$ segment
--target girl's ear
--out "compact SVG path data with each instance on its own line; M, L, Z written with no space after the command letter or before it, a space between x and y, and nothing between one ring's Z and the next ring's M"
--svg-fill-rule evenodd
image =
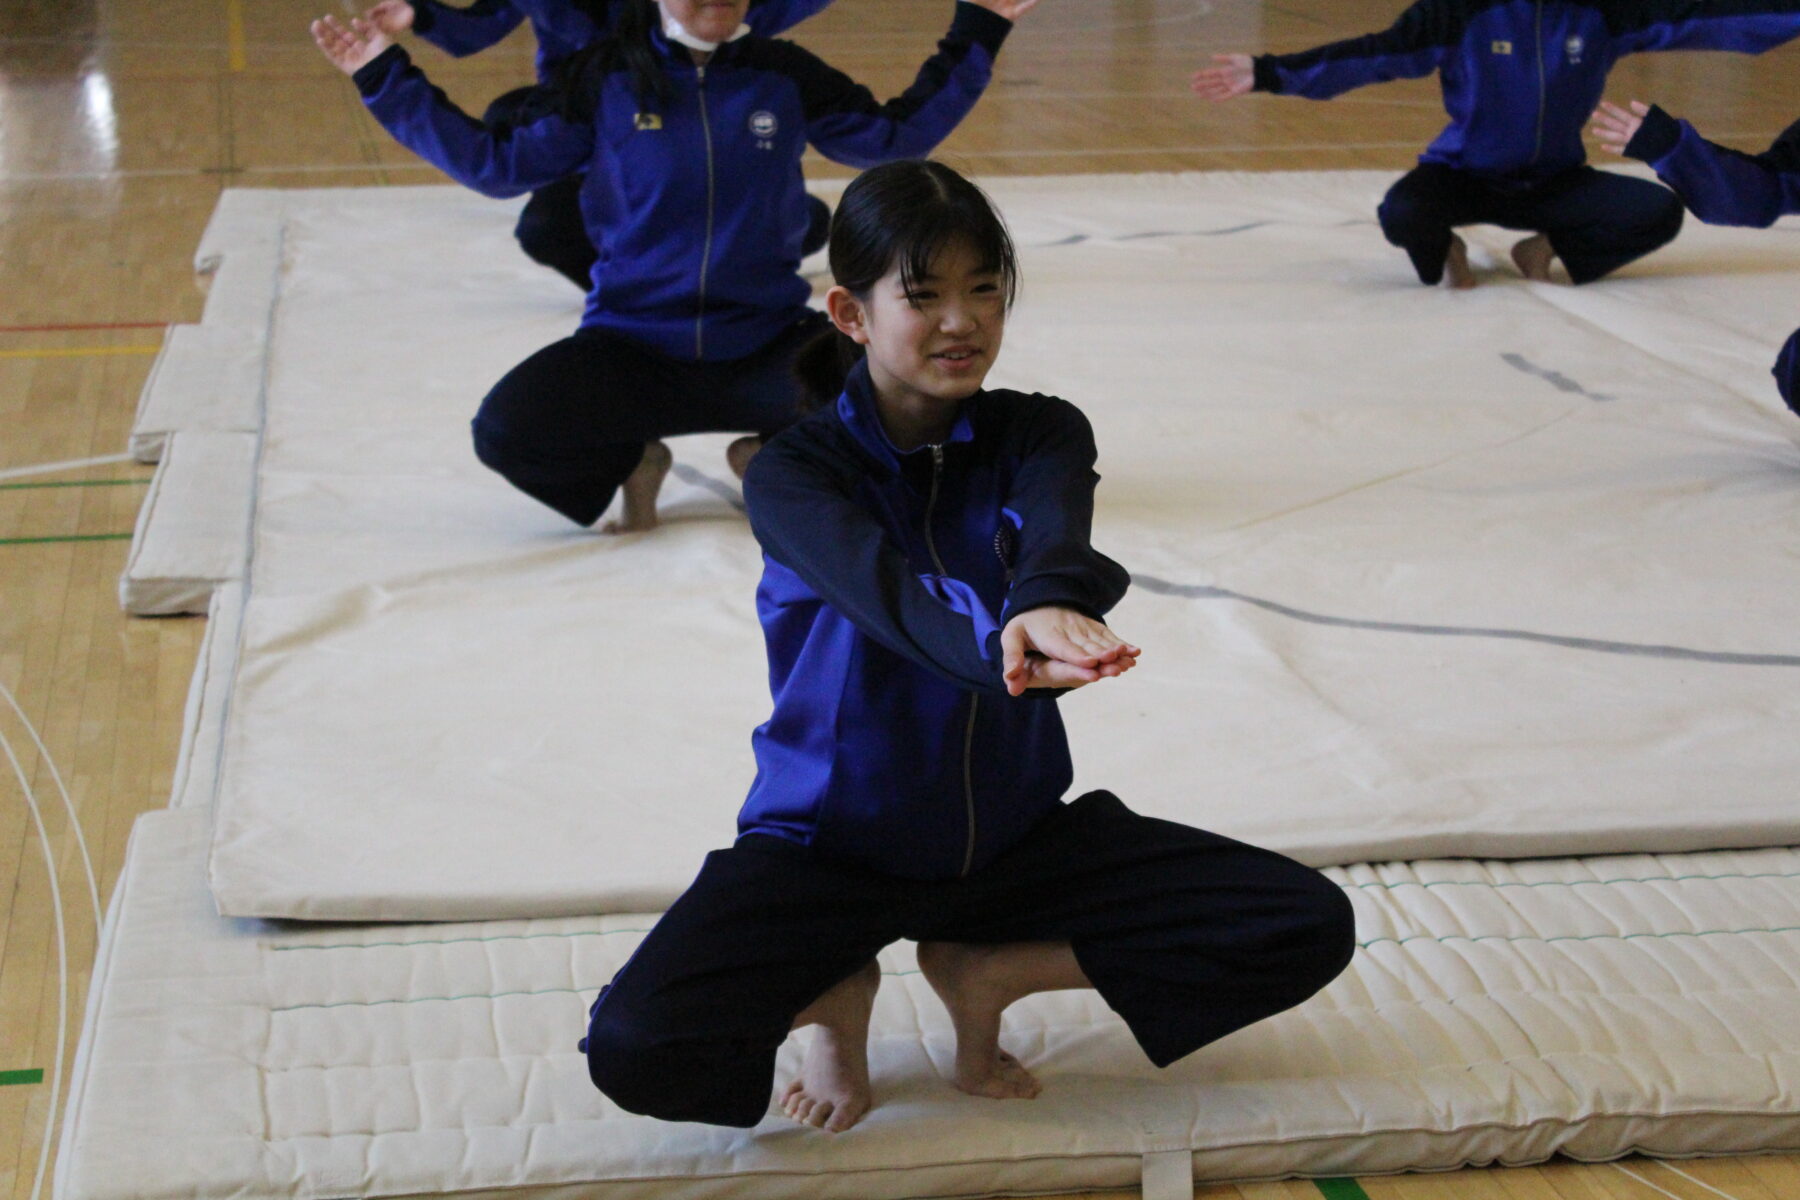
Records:
M865 305L851 292L843 286L833 286L825 296L826 311L833 323L840 332L859 345L868 345L870 340L867 328L867 313Z

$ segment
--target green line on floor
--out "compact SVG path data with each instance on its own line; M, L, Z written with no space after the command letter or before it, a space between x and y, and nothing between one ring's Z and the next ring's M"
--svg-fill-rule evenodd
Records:
M151 476L138 479L115 479L80 481L0 484L0 490L21 490L34 489L148 485L151 481Z
M8 1086L41 1084L43 1080L43 1071L39 1069L24 1069L0 1071L0 1086Z
M1325 1200L1369 1200L1368 1195L1355 1179L1347 1178L1314 1179L1315 1185Z
M0 546L13 545L128 540L134 536L131 532L110 534L7 538L0 538Z

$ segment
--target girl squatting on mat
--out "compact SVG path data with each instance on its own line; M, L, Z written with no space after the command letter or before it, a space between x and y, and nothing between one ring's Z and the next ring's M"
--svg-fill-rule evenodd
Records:
M582 172L581 206L592 243L603 248L578 332L525 359L488 392L472 424L477 457L519 489L581 525L593 525L624 486L624 515L610 531L642 530L655 525L655 497L673 461L661 437L711 431L744 432L729 454L739 474L760 443L800 414L793 357L828 321L807 306L811 288L798 274L808 206L800 162L807 143L836 161L860 167L928 153L970 112L991 78L993 61L1010 29L1038 0L958 0L949 31L907 92L885 104L799 46L750 33L742 25L750 0L624 0L614 34L563 64L555 109L499 134L459 111L372 23L323 18L311 27L322 52L354 79L370 111L398 140L460 182L492 197L513 196Z
M368 20L390 38L409 31L454 57L467 57L496 44L527 20L537 42L535 64L539 86L515 89L495 99L483 114L483 124L499 135L554 108L557 71L573 55L613 33L620 14L628 9L627 0L478 0L464 9L434 0L381 0L367 14ZM561 273L586 292L598 253L588 235L579 204L583 175L577 174L533 191L517 222L514 235L528 257ZM751 32L774 37L828 7L832 0L753 0L743 20ZM829 207L815 197L809 199L803 254L822 248L829 229ZM681 26L665 22L665 34L678 39Z
M981 191L941 164L911 161L871 169L847 188L832 224L830 334L803 359L821 407L768 443L747 470L744 496L766 566L756 597L770 664L773 714L752 736L758 769L732 847L717 851L594 1003L584 1048L594 1084L628 1112L747 1128L769 1113L777 1052L793 1028L818 1025L802 1066L779 1100L793 1119L837 1132L853 1126L873 1103L866 1046L882 947L914 939L923 973L949 1010L957 1036L954 1085L980 1097L1033 1098L1040 1085L998 1042L1002 1011L1032 992L1093 987L1121 1017L1152 1062L1166 1066L1221 1036L1306 1000L1348 965L1354 945L1350 903L1323 875L1272 852L1134 812L1103 790L1063 803L1073 773L1056 698L1063 690L1122 679L1140 655L1102 621L1129 585L1125 570L1089 545L1097 453L1087 419L1058 398L981 388L998 352L1018 275L1012 242Z
M1800 121L1786 129L1765 152L1752 156L1703 139L1690 123L1672 117L1661 108L1633 101L1628 108L1604 102L1594 115L1594 133L1611 151L1647 162L1699 219L1708 224L1767 227L1781 216L1800 212ZM1772 371L1782 398L1794 413L1800 416L1800 333L1798 329L1786 342Z
M1800 35L1800 3L1790 0L1418 0L1388 30L1288 55L1222 55L1192 78L1195 93L1220 101L1257 91L1323 100L1362 85L1438 73L1450 124L1387 194L1377 213L1387 241L1406 250L1422 283L1467 288L1476 284L1457 226L1484 223L1533 233L1513 247L1512 258L1525 277L1548 282L1553 260L1560 259L1574 284L1592 282L1673 240L1682 222L1682 202L1661 186L1587 167L1581 129L1599 101L1612 64L1629 53L1680 49L1712 49L1759 53Z

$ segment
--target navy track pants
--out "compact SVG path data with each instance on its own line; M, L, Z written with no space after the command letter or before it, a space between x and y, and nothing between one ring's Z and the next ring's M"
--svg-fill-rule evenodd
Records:
M647 443L664 437L703 432L737 432L771 436L802 416L803 390L792 368L797 351L830 324L824 315L816 312L800 320L759 351L737 360L711 361L672 358L626 337L598 330L582 330L533 354L502 378L485 397L471 425L477 457L520 490L581 525L591 525L605 512L618 488L640 461Z
M1134 813L1109 792L1092 792L1054 811L1017 845L968 878L944 881L906 879L822 860L797 843L757 834L709 855L697 879L656 925L592 1007L585 1050L593 1083L624 1110L667 1120L750 1127L762 1120L771 1105L776 1055L798 1013L897 939L993 944L1066 940L1103 999L1121 1016L1152 1063L1164 1067L1209 1042L1312 997L1348 965L1355 945L1351 907L1343 891L1319 873L1275 853L1200 830Z
M1441 279L1454 227L1488 223L1512 229L1544 233L1576 284L1594 281L1670 242L1680 230L1685 209L1677 196L1660 184L1580 166L1540 180L1526 181L1483 175L1437 163L1422 163L1392 186L1377 212L1387 241L1406 250L1422 283L1435 286Z

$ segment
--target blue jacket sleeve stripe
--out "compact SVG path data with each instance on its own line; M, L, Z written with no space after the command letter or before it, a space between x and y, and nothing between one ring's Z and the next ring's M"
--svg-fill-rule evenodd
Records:
M459 8L433 0L415 0L413 32L436 47L455 57L464 57L476 53L501 41L524 20L525 15L507 0L479 0L465 8Z
M1673 146L1650 164L1698 218L1709 224L1766 227L1785 214L1800 212L1800 167L1787 134L1765 155L1753 156L1718 145L1700 136L1687 121L1674 122L1680 133ZM1652 115L1671 120L1657 108Z
M401 48L391 47L355 73L354 79L370 112L400 142L462 184L491 197L505 198L540 188L576 172L593 156L594 134L590 124L572 122L559 115L549 115L505 133L496 134L460 110L414 66Z
M994 60L1012 24L981 6L959 0L950 30L904 94L883 104L876 101L869 90L797 47L788 47L793 57L786 66L799 86L810 142L828 158L860 169L896 159L926 156L969 114L991 79Z

